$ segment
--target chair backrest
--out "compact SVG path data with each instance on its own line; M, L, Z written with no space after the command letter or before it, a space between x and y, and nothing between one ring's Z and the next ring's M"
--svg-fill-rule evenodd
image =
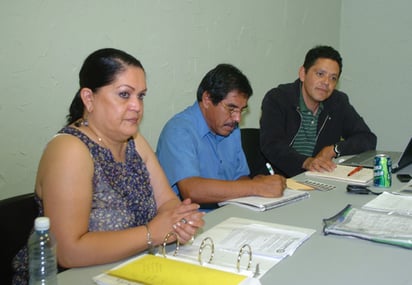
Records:
M266 160L263 155L260 149L260 129L256 128L241 128L241 134L242 146L247 160L250 171L250 176L252 177L256 175L261 174L268 175L269 173L266 167Z
M1 253L0 262L0 284L11 284L11 280L13 275L13 271L11 265L11 261L17 253L27 242L29 236L34 224L34 221L38 214L38 208L34 199L34 193L29 193L5 199L0 201L0 255Z

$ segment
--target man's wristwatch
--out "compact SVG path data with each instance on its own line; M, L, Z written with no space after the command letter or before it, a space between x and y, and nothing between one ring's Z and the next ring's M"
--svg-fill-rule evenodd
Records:
M338 158L341 154L341 153L338 148L338 144L334 144L335 159L336 158Z

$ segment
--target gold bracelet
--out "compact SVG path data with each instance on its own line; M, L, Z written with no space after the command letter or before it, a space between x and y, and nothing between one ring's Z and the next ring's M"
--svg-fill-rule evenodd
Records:
M149 229L148 224L146 224L144 225L147 231L146 239L147 239L148 250L149 254L154 254L154 248L152 239L150 230Z

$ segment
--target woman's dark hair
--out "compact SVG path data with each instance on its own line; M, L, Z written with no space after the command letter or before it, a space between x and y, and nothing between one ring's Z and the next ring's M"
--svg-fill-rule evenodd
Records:
M73 100L70 106L69 113L66 117L67 119L67 126L77 121L83 117L84 109L84 105L80 96L80 90L83 88L89 88L94 92L100 88L108 85L112 83L117 75L126 69L127 66L133 66L138 67L144 70L144 69L140 61L123 51L111 48L105 48L96 51L89 55L85 60L79 73L79 83L80 87Z
M205 91L209 93L211 99L213 104L216 105L226 97L229 92L237 90L238 91L246 94L247 98L251 98L253 91L248 79L239 69L232 65L228 64L218 64L215 68L211 70L205 75L200 84L197 91L197 100L198 102L202 101L202 96Z
M306 73L315 63L318 58L324 58L332 60L336 62L339 66L339 77L342 72L343 65L341 56L337 50L330 46L324 46L318 45L320 46L316 46L308 51L305 57L305 59L303 65Z

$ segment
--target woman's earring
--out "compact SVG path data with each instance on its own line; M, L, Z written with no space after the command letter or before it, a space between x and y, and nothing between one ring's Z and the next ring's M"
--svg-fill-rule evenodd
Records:
M82 125L87 127L89 124L87 119L82 118L80 119L73 124L77 127L83 126Z

